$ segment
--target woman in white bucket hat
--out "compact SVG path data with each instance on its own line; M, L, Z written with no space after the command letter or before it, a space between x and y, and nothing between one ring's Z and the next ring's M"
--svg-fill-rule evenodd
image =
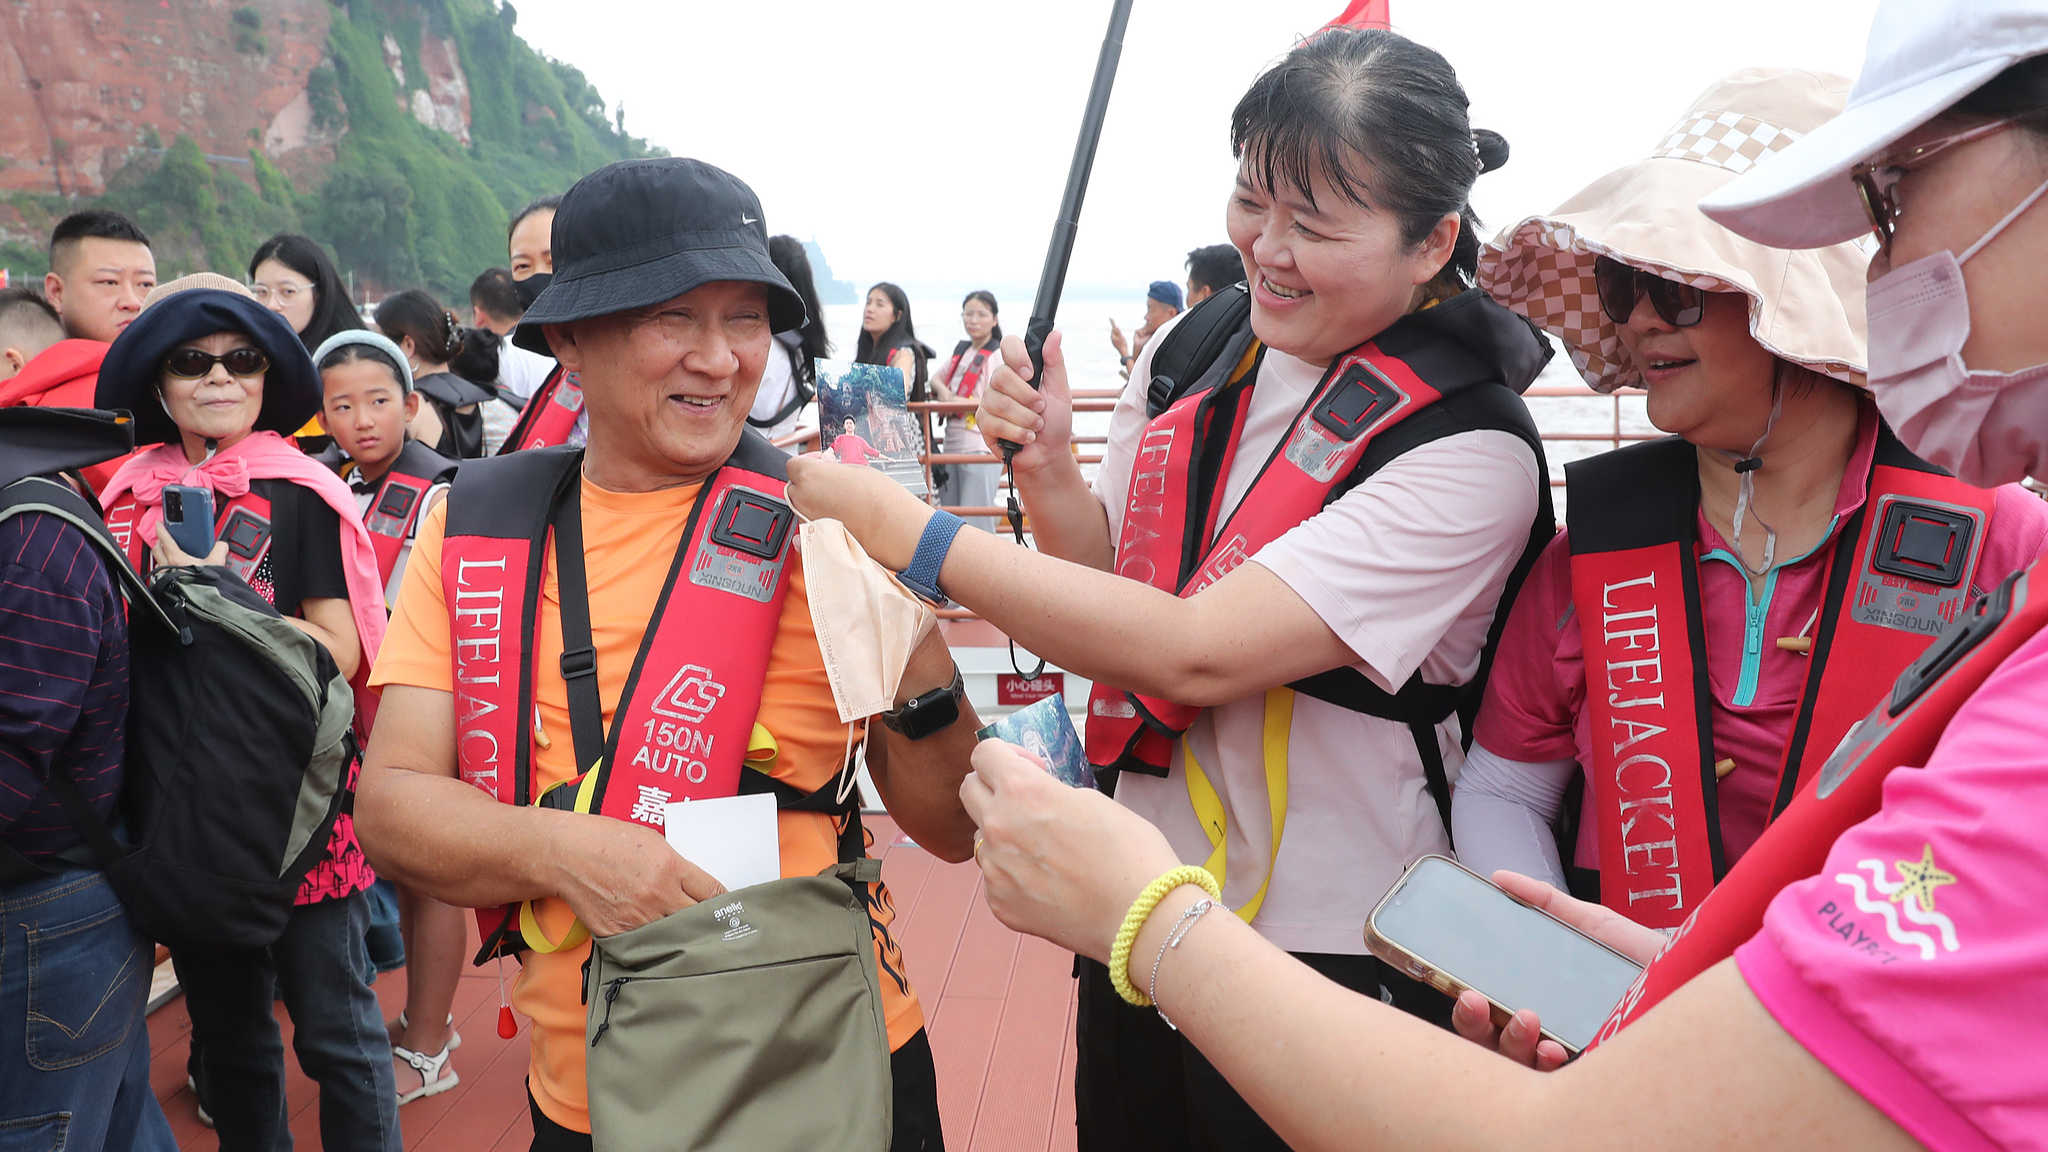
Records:
M1228 915L1181 919L1202 897L1190 887L1168 891L1128 946L1131 956L1159 960L1143 980L1161 1010L1297 1150L1320 1149L1767 1148L1869 1152L2048 1148L2048 1089L2033 1021L2048 990L2048 842L2040 833L2048 803L2048 724L2041 721L2041 691L1989 693L2019 657L1999 645L1998 612L1973 613L1953 647L1946 641L1888 697L1709 898L1621 1005L1601 1044L1560 1075L1539 1076L1329 984ZM1006 744L982 743L961 793L982 834L978 857L992 909L1005 924L1104 958L1131 898L1176 857L1164 838L1100 795L1066 788ZM1525 880L1514 891L1648 960L1659 934ZM2031 728L1993 751L1927 738L1921 715L1954 704L1956 678L1985 686L1958 729ZM1888 2L1879 20L1909 25L1907 43L1950 43L1982 27L1958 5ZM2048 175L2047 151L2027 159L2024 186L1974 175L1986 230ZM2013 620L2048 612L2048 585L2029 597L2025 578L1980 602ZM2028 346L2006 332L1999 358L1971 361L1981 370L2048 361L2048 327ZM1873 813L1882 799L1886 812L1852 830L1831 855L1825 826L1846 803ZM2048 11L2008 21L2033 38L2026 55L2048 51ZM1503 1047L1518 1059L1535 1059L1527 1016L1510 1027ZM2048 248L2023 228L2004 242L2029 247L2039 268ZM1899 253L1920 194L1908 181ZM1929 769L1884 774L1880 758Z
M1959 611L2039 553L2048 538L2048 507L2015 485L1995 493L1963 485L1905 451L1879 418L1863 387L1862 251L1853 242L1794 252L1748 242L1700 215L1696 201L1841 112L1849 80L1787 69L1743 69L1715 83L1696 100L1648 157L1599 179L1556 211L1507 229L1482 252L1480 284L1560 338L1592 388L1647 387L1649 419L1672 436L1567 465L1567 529L1552 542L1522 588L1506 627L1453 808L1460 860L1484 875L1503 868L1547 880L1653 928L1676 929L1818 770L1850 727ZM1551 832L1576 778L1583 792L1562 847ZM1474 999L1472 1024L1484 1024L1484 1003Z

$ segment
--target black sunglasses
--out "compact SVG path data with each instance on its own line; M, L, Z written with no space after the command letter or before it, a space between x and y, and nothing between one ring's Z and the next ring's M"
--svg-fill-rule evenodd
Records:
M1687 328L1698 325L1703 317L1705 293L1702 289L1663 278L1603 256L1596 259L1594 268L1597 292L1605 315L1618 326L1627 324L1638 302L1647 294L1657 315L1665 322L1677 328Z
M197 348L179 348L170 353L163 362L164 370L171 376L181 379L199 379L209 375L216 364L224 365L231 374L238 377L252 377L265 373L270 365L268 358L262 351L252 347L240 347L219 356L215 356Z

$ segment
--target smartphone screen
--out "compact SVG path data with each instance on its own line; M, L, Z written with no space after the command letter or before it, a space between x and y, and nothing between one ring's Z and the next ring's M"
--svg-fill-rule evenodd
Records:
M1640 972L1639 966L1543 912L1520 903L1484 879L1442 857L1427 857L1415 864L1372 915L1371 930L1423 962L1511 1010L1532 1009L1539 1015L1542 1027L1575 1052L1587 1046Z

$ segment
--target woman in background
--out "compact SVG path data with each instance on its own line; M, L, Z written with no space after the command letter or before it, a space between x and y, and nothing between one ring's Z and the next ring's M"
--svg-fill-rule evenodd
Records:
M476 458L484 455L482 403L495 397L486 389L450 371L450 363L464 351L464 333L456 317L423 289L409 289L385 299L374 312L377 328L405 352L414 377L416 391L427 400L408 429L413 436L444 456L454 459Z
M324 249L315 241L300 234L280 233L264 241L251 259L249 269L251 291L257 301L286 319L310 353L336 332L364 328L340 276Z
M328 254L317 242L301 234L279 233L264 241L249 260L249 288L258 302L284 318L298 335L309 353L336 332L365 327L355 310L346 287ZM315 454L330 443L316 417L296 434L302 450Z
M934 352L916 337L907 295L898 285L882 281L869 289L864 307L861 334L858 341L855 360L860 363L893 366L903 372L906 398L912 402L927 399L927 365Z
M969 293L962 303L962 323L968 338L958 343L944 369L932 378L931 389L936 400L974 400L1000 360L997 356L1002 338L996 298L984 289ZM940 487L942 505L953 507L994 506L998 468L993 465L954 464L947 466L947 477ZM973 413L948 416L942 446L944 453L981 453L987 451L978 434ZM992 517L967 517L966 524L989 532L996 528Z

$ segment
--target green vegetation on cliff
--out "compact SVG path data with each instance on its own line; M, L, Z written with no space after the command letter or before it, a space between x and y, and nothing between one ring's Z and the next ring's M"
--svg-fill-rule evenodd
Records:
M323 62L309 73L307 90L316 135L340 132L334 165L317 170L302 191L256 148L245 157L205 157L190 137L177 134L168 149L122 170L99 203L131 215L151 234L163 278L203 268L240 277L258 243L277 230L303 231L330 247L343 271L388 290L424 284L450 305L465 301L468 283L485 267L506 262L505 229L511 212L537 195L560 192L587 172L617 159L660 154L607 117L605 100L578 69L543 56L514 34L515 8L492 0L337 0ZM453 41L467 85L470 105L469 143L420 123L408 109L413 92L428 85L420 47L428 36ZM83 206L44 197L14 199L26 219ZM12 251L0 254L18 271L40 275L40 253L32 263ZM386 62L386 39L398 46L403 85ZM233 17L241 30L261 34L248 24L241 8Z

